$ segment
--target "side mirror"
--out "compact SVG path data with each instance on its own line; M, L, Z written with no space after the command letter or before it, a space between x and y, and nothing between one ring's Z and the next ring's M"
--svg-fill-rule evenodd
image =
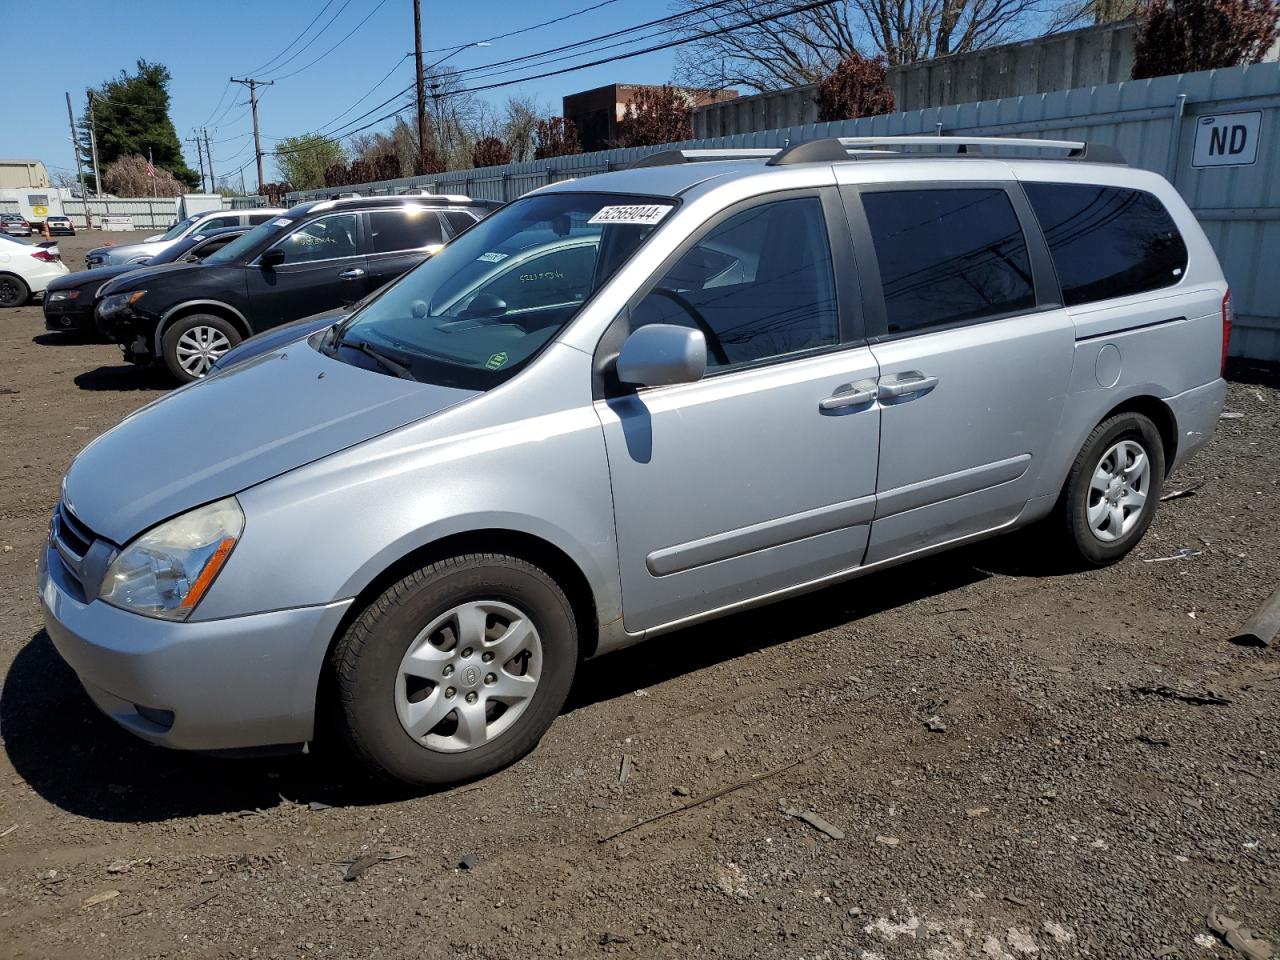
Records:
M284 263L285 261L285 255L284 251L278 248L273 248L263 253L259 258L259 263L262 268L267 269L272 269Z
M508 308L507 303L502 299L492 294L482 293L475 296L470 303L458 316L462 319L495 319L504 315Z
M707 364L707 351L705 337L700 330L669 324L652 324L641 327L632 333L623 344L616 363L617 376L621 382L641 386L656 386L699 381L704 376Z

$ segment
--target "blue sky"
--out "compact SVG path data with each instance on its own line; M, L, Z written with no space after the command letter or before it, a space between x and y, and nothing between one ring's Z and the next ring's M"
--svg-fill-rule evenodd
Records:
M18 92L4 103L0 156L42 159L49 168L74 169L63 93L70 90L77 119L84 107L84 90L133 67L138 58L164 63L171 72L171 115L180 137L191 137L193 127L208 123L217 174L223 176L253 157L246 89L226 82L249 71L279 81L261 92L259 112L263 135L278 138L315 130L350 107L384 77L388 79L335 124L338 129L413 81L413 57L397 62L413 49L412 0L333 0L299 43L291 43L326 5L326 0L113 0L109 4L64 0L36 15L27 0L0 0L0 23L23 24L17 46L26 61L9 72L10 89ZM429 64L458 46L516 30L593 6L602 0L472 0L422 0L424 47L441 49L425 56ZM606 0L599 8L557 24L461 51L448 59L449 66L473 68L553 48L665 16L667 4L632 0ZM526 82L482 94L500 105L509 94L532 95L557 114L562 95L613 82L660 83L671 79L674 49L550 78ZM662 42L651 27L646 41L594 55L470 82L476 85L515 78ZM368 20L330 54L293 77L284 77L323 55L368 16ZM294 59L284 62L327 24L331 24ZM397 100L354 125L358 126L390 111ZM198 169L193 146L186 145L189 166ZM255 175L251 165L244 174L251 189ZM267 177L274 179L273 162L267 158ZM58 59L32 63L56 52ZM264 138L264 151L276 141Z

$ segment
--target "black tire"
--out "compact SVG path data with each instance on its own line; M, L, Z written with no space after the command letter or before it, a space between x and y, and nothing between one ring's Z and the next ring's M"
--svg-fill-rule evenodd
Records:
M577 630L571 606L558 584L543 570L521 559L497 554L467 554L439 561L418 570L391 586L361 612L334 646L330 660L337 702L335 721L356 758L375 774L419 787L435 787L472 779L505 767L530 751L550 726L566 700L575 674L578 654ZM541 646L541 672L536 690L512 725L480 746L460 752L440 752L411 736L397 713L398 682L402 660L419 633L442 615L468 601L494 601L518 608L536 628ZM453 714L449 713L442 722L447 729Z
M242 339L241 334L231 322L218 315L205 313L192 313L177 319L167 328L162 339L162 360L169 373L182 384L202 378L220 355L235 347ZM212 356L198 373L185 367L179 354L181 341L184 335L198 329L217 331L226 339L228 345L216 356Z
M1090 434L1073 464L1056 509L1055 524L1061 532L1070 556L1090 566L1105 566L1120 560L1140 541L1154 518L1163 486L1166 466L1164 444L1159 430L1147 416L1133 412L1124 412L1111 417L1099 424ZM1091 487L1095 472L1105 465L1104 457L1121 441L1132 441L1140 446L1149 459L1150 471L1143 491L1145 498L1136 521L1128 527L1128 512L1119 535L1115 535L1113 522L1107 532L1115 538L1105 541L1091 526L1088 515L1091 502L1096 506L1105 497Z
M0 308L11 308L20 307L30 299L30 290L27 284L18 276L11 274L5 273L0 275Z

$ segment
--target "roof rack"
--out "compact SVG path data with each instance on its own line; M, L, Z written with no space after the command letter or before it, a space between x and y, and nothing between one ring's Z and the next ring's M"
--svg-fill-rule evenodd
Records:
M705 161L751 159L766 159L770 166L789 165L802 163L843 161L869 155L877 157L907 157L921 155L915 150L904 152L898 148L938 147L954 150L955 155L972 156L993 156L992 150L1046 150L1065 151L1065 156L1054 158L1126 165L1125 157L1115 148L1109 145L1079 141L1008 137L994 137L947 135L900 135L883 137L832 137L801 142L781 148L716 148L667 150L649 155L630 165L631 169Z
M627 169L663 166L703 161L749 159L767 159L776 155L780 148L708 148L704 149L679 149L663 151L648 155L629 165Z

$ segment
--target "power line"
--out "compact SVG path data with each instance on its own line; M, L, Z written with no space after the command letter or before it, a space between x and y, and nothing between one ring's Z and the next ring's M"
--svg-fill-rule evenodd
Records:
M322 54L304 66L287 74L275 76L274 80L282 80L290 78L308 69L325 58L349 39L356 32L385 4L388 0L379 0L375 7L340 40Z
M299 42L332 4L335 0L327 0L320 10L300 33L279 52L262 65L249 71L248 75L254 75L266 71L272 64L295 44Z
M773 14L752 18L712 30L650 46L646 48L542 73L486 85L442 92L437 99L501 88L548 77L561 75L608 63L624 60L726 34L747 27L775 21L801 13L829 6L842 0L813 0L807 3ZM334 140L351 136L397 115L402 110L402 106L357 128L347 130L341 133L334 132L328 136ZM306 148L308 144L304 143L282 151L275 151L276 155L294 153ZM408 92L407 88L394 96L400 96Z
M217 103L204 122L200 126L204 126L209 124L212 118L218 111L226 97L227 93L230 90L231 84L228 80L224 85L220 96Z
M346 0L335 14L324 25L318 32L292 55L285 60L275 65L272 69L279 70L295 59L316 41L337 19L351 2L351 0Z
M472 45L480 43L488 43L526 33L548 26L556 24L593 11L617 2L617 0L603 0L592 5L561 16L522 28L476 41ZM450 47L425 49L423 53L434 53L445 52L456 48Z

